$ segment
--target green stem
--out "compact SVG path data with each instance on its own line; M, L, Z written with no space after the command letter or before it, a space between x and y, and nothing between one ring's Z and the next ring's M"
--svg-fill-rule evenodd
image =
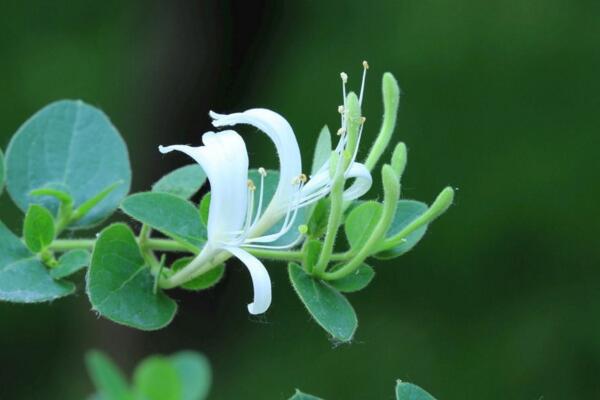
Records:
M372 254L372 250L377 246L388 230L393 220L396 209L396 205L400 192L400 186L398 178L390 165L385 165L382 170L382 176L384 191L383 211L381 217L366 242L351 260L340 268L332 272L325 272L321 277L326 280L334 280L342 278L352 273L359 268L367 257Z

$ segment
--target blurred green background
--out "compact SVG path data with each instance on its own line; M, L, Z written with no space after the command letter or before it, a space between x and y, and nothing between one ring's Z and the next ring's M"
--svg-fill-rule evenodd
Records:
M337 126L336 106L341 102L339 71L349 73L351 86L358 90L362 59L371 64L366 92L364 149L377 131L381 113L380 82L382 72L393 71L403 90L397 138L409 144L409 166L403 182L403 196L430 202L445 184L458 188L456 203L412 253L378 267L378 276L366 291L349 296L359 315L360 326L354 344L336 346L310 318L290 288L284 264L271 265L275 302L266 316L255 319L245 311L252 290L245 268L231 262L226 279L217 288L201 294L174 292L181 309L172 326L156 333L137 332L95 317L83 293L47 305L0 305L0 399L82 399L93 390L83 367L84 352L92 347L105 350L128 372L142 356L188 348L205 352L214 366L213 399L285 399L297 387L329 399L392 399L395 378L416 382L441 399L535 399L596 398L600 393L600 276L598 156L600 115L600 2L579 0L423 1L256 1L156 2L134 1L74 2L59 0L6 2L0 15L0 147L5 149L10 137L25 119L47 103L60 98L80 98L105 110L129 144L134 174L134 191L143 190L168 170L188 162L184 157L163 157L156 151L157 144L200 143L200 133L210 129L207 111L231 112L259 106L281 112L293 124L308 165L319 128L326 123ZM276 157L263 136L248 134L253 166L276 166ZM5 193L0 200L1 219L19 233L21 216Z

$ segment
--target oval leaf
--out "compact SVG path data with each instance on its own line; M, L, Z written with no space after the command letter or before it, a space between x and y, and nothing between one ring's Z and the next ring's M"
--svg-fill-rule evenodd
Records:
M61 279L71 275L88 266L90 261L90 253L86 250L78 249L80 250L73 250L66 253L61 256L58 261L58 265L49 272L53 279Z
M346 236L351 247L361 247L367 241L382 215L383 209L382 204L375 201L366 201L353 208L346 219L344 227Z
M425 391L416 385L398 380L396 387L396 400L435 400L435 398Z
M427 210L428 206L424 203L412 200L400 200L397 204L394 219L385 237L391 237L403 229ZM403 243L391 249L376 254L375 257L379 259L391 259L402 255L413 249L425 234L427 230L427 225L424 225L407 236Z
M8 147L6 157L7 188L9 193L20 209L26 210L30 204L41 204L55 213L58 208L57 199L45 196L41 197L31 196L31 190L45 188L57 189L69 193L74 199L74 206L77 207L117 181L122 183L82 218L73 224L73 228L89 227L101 221L113 213L129 190L131 178L130 165L126 146L118 132L103 112L80 101L63 100L50 104L35 114L21 126L12 139Z
M47 209L38 205L30 205L25 217L23 231L24 239L26 244L30 250L36 253L40 252L50 245L54 239L55 235L55 229L53 217Z
M215 285L223 278L225 270L225 265L221 264L213 268L207 272L181 285L181 287L187 290L198 291L207 289ZM191 257L184 257L177 260L172 264L171 269L174 273L184 268L193 258Z
M160 356L153 356L146 359L136 368L133 379L136 392L140 398L147 400L182 400L182 382L179 376L178 371L173 364L168 358Z
M340 293L327 284L319 280L314 279L306 273L298 264L290 263L288 269L290 279L295 290L309 312L317 322L321 326L336 339L343 342L346 342L351 340L357 327L358 321L354 310L346 298Z
M115 322L143 330L155 330L163 327L170 323L176 312L177 306L175 302L160 291L156 294L153 293L154 279L144 261L135 238L128 226L119 223L111 225L102 231L94 247L91 264L86 279L86 290L93 308L103 316Z
M0 300L12 302L30 303L50 301L73 293L76 287L70 282L56 282L50 275L47 269L6 226L0 222Z
M117 366L106 356L100 352L96 351L91 351L86 356L86 362L88 371L98 391L97 397L102 399L119 400L132 400L133 398L129 390L127 382L123 374Z
M164 176L152 186L152 191L155 192L172 194L185 199L189 199L202 187L206 180L206 175L199 164L192 164L177 169Z
M328 282L331 286L338 290L342 292L354 292L359 291L365 288L371 282L375 275L375 272L373 268L363 263L358 269L351 274L344 277L340 279Z
M190 244L192 248L197 249L206 241L206 230L200 219L200 211L190 202L172 194L162 193L146 192L136 194L128 197L124 200L121 206L122 210L131 217L148 225L175 239Z
M171 356L170 359L178 374L181 382L182 390L181 400L202 400L207 398L210 388L212 380L212 374L210 365L206 357L196 352L190 351L182 351Z

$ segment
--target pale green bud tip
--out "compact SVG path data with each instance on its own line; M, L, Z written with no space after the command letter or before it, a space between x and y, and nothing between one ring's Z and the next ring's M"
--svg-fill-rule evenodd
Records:
M298 229L299 233L303 235L307 233L308 231L308 226L305 224L303 224L298 227Z
M388 164L385 164L382 169L382 179L385 197L391 196L395 201L399 197L400 187L399 178L392 166Z
M454 189L450 187L447 187L442 190L433 203L430 208L434 218L444 213L450 206L453 202L454 198Z
M382 82L382 89L384 96L384 101L393 101L397 102L401 91L397 81L393 75L389 72L383 73Z
M403 142L399 142L396 146L393 151L391 161L391 165L394 170L400 179L401 178L405 169L407 161L407 150L406 146Z
M356 119L360 118L360 105L359 100L357 96L354 92L350 92L347 96L346 103L346 110L351 118Z

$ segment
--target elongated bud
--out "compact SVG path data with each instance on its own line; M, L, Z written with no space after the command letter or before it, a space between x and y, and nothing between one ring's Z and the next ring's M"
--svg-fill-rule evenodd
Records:
M397 200L398 200L400 193L400 186L399 177L396 173L394 169L391 165L385 164L382 169L382 180L384 192L384 202L393 202L392 208L395 209ZM384 207L386 206L384 203Z
M399 107L400 89L396 80L392 74L388 72L383 75L382 82L382 89L384 108L384 115L383 122L378 135L365 162L366 167L370 170L374 168L389 143L396 124L398 108Z
M432 221L441 215L452 205L454 197L454 190L450 187L445 187L438 195L432 204L426 212L428 222Z
M336 173L337 168L339 161L339 155L336 151L332 151L331 153L329 165L329 172L330 178L332 178L333 179Z
M358 98L355 93L351 92L347 95L346 106L346 131L348 143L346 147L347 152L352 157L358 144L358 138L360 127L362 122L361 113L361 109Z
M406 166L407 160L407 150L406 146L403 142L399 142L396 146L393 151L391 161L391 165L393 169L398 176L401 181L401 179L403 174Z

